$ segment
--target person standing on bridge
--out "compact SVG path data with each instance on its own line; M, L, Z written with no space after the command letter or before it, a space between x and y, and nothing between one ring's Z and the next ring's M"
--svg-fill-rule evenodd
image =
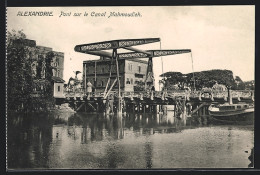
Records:
M151 93L154 93L155 92L155 88L152 84L151 91Z
M92 86L93 86L89 80L87 83L87 94L88 98L89 98L92 92Z

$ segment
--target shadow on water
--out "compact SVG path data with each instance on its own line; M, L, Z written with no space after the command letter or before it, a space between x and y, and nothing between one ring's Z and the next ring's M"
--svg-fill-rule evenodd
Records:
M82 113L48 113L34 114L25 115L21 114L12 114L8 116L8 169L14 169L37 168L107 168L154 168L155 161L154 157L156 152L154 151L156 142L151 140L155 135L157 140L166 134L177 134L189 129L195 129L201 127L193 118L184 119L175 117L170 112L166 115L152 114L142 114L110 115Z
M47 168L47 160L50 144L52 140L52 127L55 121L53 117L46 116L49 114L26 115L20 114L14 115L8 115L8 150L7 148L8 155L8 168L19 168L40 167Z

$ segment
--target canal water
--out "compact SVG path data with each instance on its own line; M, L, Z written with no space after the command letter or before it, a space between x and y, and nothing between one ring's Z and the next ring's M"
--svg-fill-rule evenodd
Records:
M247 168L251 162L248 158L254 145L254 130L253 125L222 125L211 123L204 125L199 125L190 118L186 120L175 118L170 111L167 115L151 114L141 114L111 115L79 113L56 112L49 114L9 114L8 119L8 147L7 151L8 165L8 169L139 169L162 168Z

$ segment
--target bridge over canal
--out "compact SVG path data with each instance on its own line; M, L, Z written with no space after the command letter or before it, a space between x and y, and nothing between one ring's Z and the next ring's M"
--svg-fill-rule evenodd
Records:
M191 49L173 50L147 50L142 50L131 47L134 46L152 43L156 42L160 42L160 38L146 38L142 39L132 39L114 40L95 43L76 45L74 49L77 52L105 57L111 60L108 80L104 92L86 93L87 86L86 81L87 80L86 73L83 77L84 86L82 91L65 92L65 98L56 98L56 104L68 103L76 111L113 113L114 111L118 113L127 112L151 112L155 113L163 111L163 106L168 105L174 105L175 114L184 116L197 114L200 115L206 115L208 106L212 103L224 103L232 100L235 103L244 102L249 103L253 103L254 99L254 91L231 91L230 89L227 91L195 91L197 90L189 91L185 90L167 91L154 91L154 87L153 58L171 55L180 54L191 53ZM122 91L120 84L119 67L118 59L137 59L139 58L148 58L148 62L146 74L145 86L145 90L140 92L132 92ZM111 83L112 65L116 64L116 78L113 83ZM130 50L131 52L118 53L118 49ZM113 92L116 82L117 84L118 90ZM112 49L112 53L107 51ZM86 66L83 71L86 72Z
M231 99L233 103L247 103L251 104L254 103L254 91L248 90L244 90L236 91L232 90L226 91L196 91L178 90L173 91L154 91L126 92L121 92L121 102L122 112L141 113L154 113L163 112L166 105L173 105L174 109L175 115L190 116L194 115L201 116L208 116L208 107L213 103L217 103L221 104L229 102ZM66 92L64 98L56 98L56 104L68 103L75 111L80 112L96 112L105 113L118 112L117 108L118 100L118 96L119 96L117 91L110 91L108 95L104 93L93 93L87 94L82 91L75 92Z

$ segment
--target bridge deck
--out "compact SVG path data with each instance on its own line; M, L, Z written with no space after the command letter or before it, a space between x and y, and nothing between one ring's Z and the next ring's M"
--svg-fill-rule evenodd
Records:
M166 92L161 91L147 92L148 91L130 92L121 92L121 97L127 100L150 101L156 100L157 101L170 101L178 99L184 99L188 101L227 101L228 99L228 91L192 91L180 90L177 90L173 91L164 91ZM79 92L66 92L63 98L67 99L68 100L72 99L77 100L99 100L103 99L104 95L105 94L101 92L91 93L88 98L88 96L82 91L77 91ZM254 91L246 90L238 90L236 91L232 90L231 93L232 99L236 101L254 101ZM118 97L118 92L116 91L111 91L108 96L107 98L110 99L115 99L115 101ZM61 97L56 97L59 98Z

